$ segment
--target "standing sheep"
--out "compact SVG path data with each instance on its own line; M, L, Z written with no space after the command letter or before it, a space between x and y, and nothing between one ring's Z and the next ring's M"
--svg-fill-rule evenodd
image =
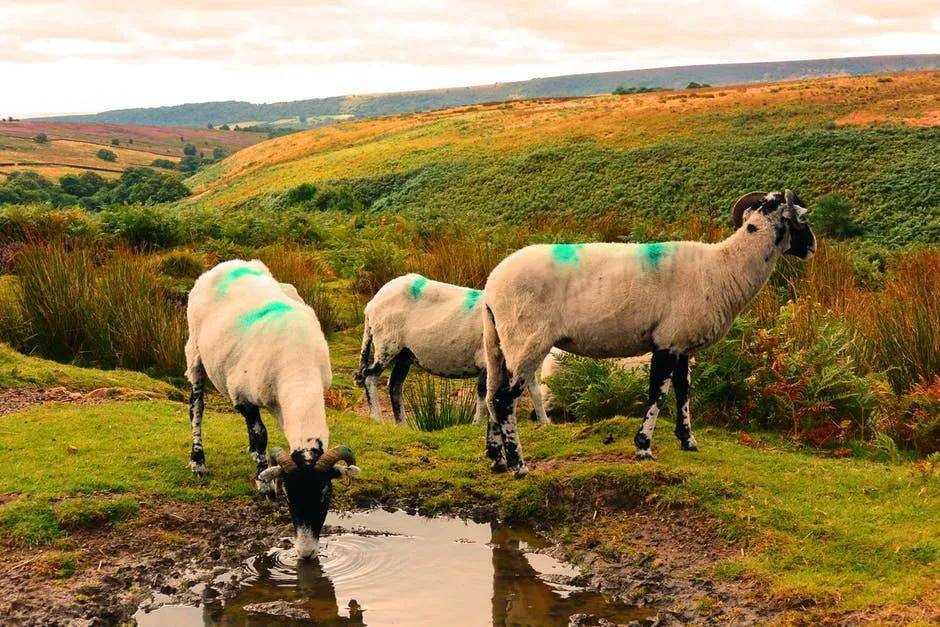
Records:
M327 450L329 434L326 420L324 394L332 382L328 348L314 311L303 302L291 284L279 284L260 260L223 262L198 278L189 296L187 315L190 334L186 345L187 377L191 383L190 416L192 432L191 469L200 476L206 472L202 438L203 393L206 376L221 394L227 396L246 421L251 457L257 463L256 481L259 491L266 496L275 496L273 480L279 477L285 489L296 534L295 548L301 559L314 555L332 494L331 480L340 476L354 477L359 472L350 448L342 446ZM267 433L258 408L265 407L274 414L290 445L290 453L279 452L271 468L266 457ZM335 467L342 459L348 467Z
M403 383L413 362L434 375L451 378L477 376L477 423L488 416L485 400L486 394L485 358L482 339L483 323L479 301L482 291L430 280L417 274L408 274L391 280L382 287L366 306L360 366L355 381L364 388L372 417L379 421L382 417L377 392L376 380L390 363L393 367L389 380L389 390L395 421L399 424L404 422L402 400ZM541 422L547 423L548 419L542 406L537 382L534 378L528 385L535 409L534 413Z
M778 192L752 192L735 202L732 212L736 232L720 243L674 242L647 244L566 244L529 246L507 257L490 274L484 292L484 342L487 360L487 402L490 413L486 450L496 472L511 469L520 477L527 473L519 443L514 414L516 398L533 379L535 370L553 346L587 357L623 357L652 352L648 401L649 407L635 439L637 458L652 458L651 437L671 379L675 388L678 411L675 433L684 451L698 450L690 425L688 365L689 355L716 342L726 334L733 321L765 284L782 253L809 260L816 250L816 241L807 221L807 211L792 191Z

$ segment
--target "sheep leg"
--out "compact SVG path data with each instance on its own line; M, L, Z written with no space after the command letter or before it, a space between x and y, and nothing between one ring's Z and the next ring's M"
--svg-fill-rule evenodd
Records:
M364 393L370 410L370 414L373 419L377 421L382 421L382 416L381 407L378 398L378 391L377 382L381 372L377 374L372 374L365 376L363 383Z
M267 432L260 415L260 411L257 406L249 404L239 404L234 407L245 418L249 441L249 450L251 457L256 464L255 483L259 493L263 496L272 499L276 497L273 482L258 480L258 475L268 467L266 452L268 440Z
M675 391L677 411L675 430L675 435L679 439L682 450L687 451L697 451L697 444L691 430L689 407L690 386L689 379L689 360L688 355L679 355L672 377L673 387Z
M373 359L374 345L369 321L365 320L359 368L354 376L355 383L363 387L366 400L370 410L371 417L378 422L382 420L381 408L378 400L377 381L385 366L383 362L378 362Z
M516 477L522 477L529 473L523 459L515 421L515 403L525 387L521 381L511 385L511 377L506 367L505 361L501 362L495 382L488 378L488 394L492 414L487 442L487 456L494 460L493 471L500 472L512 468Z
M489 414L486 403L487 383L487 375L485 370L481 370L478 376L476 389L477 395L477 402L476 413L473 424L479 424L484 420L488 420Z
M406 350L399 354L395 359L388 383L394 417L396 424L403 424L405 423L402 401L403 384L412 364L413 358L410 352Z
M532 378L527 386L534 405L531 416L533 420L537 420L540 424L552 424L546 413L543 402L540 387L540 383L535 376Z
M204 387L206 374L201 362L197 361L189 369L188 374L192 383L192 389L189 401L189 415L191 428L192 442L189 466L194 474L201 476L207 474L202 436L202 421L204 410Z
M669 351L661 349L654 352L651 363L648 398L649 407L640 428L635 436L636 454L637 459L654 459L651 449L651 442L657 418L665 400L669 385L670 379L676 366L677 356Z

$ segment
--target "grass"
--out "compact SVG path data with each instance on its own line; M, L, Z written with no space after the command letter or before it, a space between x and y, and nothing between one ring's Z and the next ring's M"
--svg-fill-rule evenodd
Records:
M730 562L715 565L726 576L748 576L767 581L773 596L816 601L829 612L912 602L936 590L939 548L934 522L940 515L940 485L908 464L888 465L856 460L825 459L776 446L761 449L742 446L734 435L713 427L696 432L703 452L697 455L681 454L664 423L655 442L660 460L649 464L633 463L631 436L638 420L614 418L585 429L581 424L521 425L522 445L536 469L524 482L490 474L483 459L483 426L464 425L433 432L416 432L341 412L330 412L331 440L353 446L365 477L336 496L339 507L368 500L393 498L419 505L423 511L455 511L488 502L511 519L567 526L573 541L592 526L580 522L599 506L602 525L622 507L692 507L716 518L721 533L738 538L744 550ZM207 412L204 435L211 476L205 480L194 479L186 467L188 440L185 405L169 402L107 404L86 407L60 406L22 411L0 431L0 464L11 470L0 477L0 494L28 494L0 508L3 533L24 542L43 542L63 534L74 520L133 515L130 499L165 498L185 501L250 495L252 464L247 455L243 421L234 414ZM610 531L605 551L624 555L635 549L628 537ZM117 493L128 499L115 515L94 503L104 495ZM47 459L58 459L55 473L48 472ZM64 452L69 443L79 449L73 455Z
M434 431L454 426L472 423L476 412L476 395L473 386L461 384L449 379L442 379L423 374L415 374L409 381L404 395L406 408L406 422L412 429L423 431Z

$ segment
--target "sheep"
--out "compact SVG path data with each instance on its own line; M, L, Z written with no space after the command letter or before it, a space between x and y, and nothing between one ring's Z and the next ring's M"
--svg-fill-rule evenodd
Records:
M698 447L690 429L688 356L725 336L735 318L766 283L781 253L807 260L814 255L817 243L807 220L807 210L792 191L768 193L754 192L745 195L733 205L732 215L736 232L720 243L670 242L647 244L565 244L528 246L505 258L489 275L484 292L484 345L487 362L487 403L490 414L485 452L495 473L511 469L520 478L528 472L523 459L514 417L516 399L533 378L535 370L553 346L587 357L624 357L652 351L647 411L634 440L638 459L652 458L651 437L671 379L675 389L678 411L675 433L684 451L696 451Z
M404 381L413 362L434 375L452 378L477 376L477 410L475 423L484 420L488 415L485 402L486 380L482 335L483 325L479 303L481 291L427 279L413 273L395 278L384 285L366 306L360 365L354 380L364 389L372 418L382 420L376 384L378 378L390 364L389 392L396 424L404 423L402 392ZM544 423L549 422L542 405L537 381L533 379L528 386L534 404L533 417Z
M360 473L351 450L344 446L327 449L329 435L325 411L324 395L332 379L328 347L314 311L304 303L291 284L278 284L263 262L235 260L219 264L199 277L189 295L187 311L189 335L185 350L187 365L186 375L191 384L190 417L192 436L190 467L197 476L207 473L201 433L206 377L222 395L227 396L246 421L251 456L256 465L255 483L262 496L276 497L275 482L284 489L295 530L295 551L304 560L315 553L332 494L331 479L341 476L352 477ZM267 432L259 411L262 406L273 413L289 444L290 452L281 451L267 458ZM336 467L338 461L346 462L346 467Z

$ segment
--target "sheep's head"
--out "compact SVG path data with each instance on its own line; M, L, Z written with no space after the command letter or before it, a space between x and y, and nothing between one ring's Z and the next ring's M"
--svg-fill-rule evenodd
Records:
M355 456L349 447L338 446L321 453L317 449L295 450L290 454L282 450L272 450L270 467L259 474L259 479L266 481L275 481L285 492L295 530L295 548L299 557L306 559L315 554L322 529L330 504L332 493L332 480L344 476L348 482L359 474L359 468L355 464ZM342 460L346 466L336 466Z
M808 222L808 211L795 193L788 189L782 192L752 192L744 195L733 205L732 218L736 228L741 228L746 224L749 232L755 232L765 229L772 230L775 236L775 245L785 254L796 256L803 260L810 260L816 251L816 239Z

